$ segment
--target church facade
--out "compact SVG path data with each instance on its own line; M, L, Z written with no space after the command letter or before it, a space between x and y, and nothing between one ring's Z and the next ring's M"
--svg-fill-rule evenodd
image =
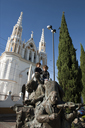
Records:
M1 97L0 100L4 100L6 97L8 91L11 91L13 96L18 96L21 91L22 85L27 83L27 79L28 79L30 65L32 65L32 72L33 74L37 62L41 62L42 60L42 66L47 64L46 44L45 42L44 35L44 29L42 29L41 39L40 40L39 45L39 49L36 48L33 38L33 33L32 31L31 37L27 42L23 41L22 40L22 16L23 14L22 11L16 25L13 28L12 34L11 35L8 39L7 44L5 50L0 57L0 89L0 93L4 95L2 96L0 96ZM27 74L28 71L28 76Z

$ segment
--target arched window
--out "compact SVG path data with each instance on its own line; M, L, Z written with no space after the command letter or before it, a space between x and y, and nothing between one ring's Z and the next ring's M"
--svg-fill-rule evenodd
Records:
M34 63L36 63L36 53L34 53Z
M17 53L18 44L15 44L15 50L13 50Z
M14 52L16 52L17 44L15 44L15 47Z
M13 49L13 47L11 47L11 52Z
M43 61L41 56L40 64L41 62L41 65L43 65Z
M16 35L19 35L19 31L18 34Z
M29 60L31 61L32 58L32 54L30 50L29 55Z
M24 58L27 59L27 49L25 49L25 51Z
M19 48L18 52L20 55L20 47L21 49L20 45Z

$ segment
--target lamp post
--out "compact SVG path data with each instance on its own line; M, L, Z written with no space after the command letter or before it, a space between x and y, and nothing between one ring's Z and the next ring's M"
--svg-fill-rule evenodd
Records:
M51 29L52 34L53 44L53 81L55 81L55 59L54 46L54 33L56 33L56 29L52 29L52 27L53 26L49 25L47 27L50 31Z

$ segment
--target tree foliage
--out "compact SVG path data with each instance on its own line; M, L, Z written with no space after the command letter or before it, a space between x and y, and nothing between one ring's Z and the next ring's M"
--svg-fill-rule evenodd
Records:
M59 48L59 54L57 62L58 74L58 80L60 85L63 89L65 93L65 95L63 99L63 100L67 102L67 101L71 101L76 103L82 101L80 100L82 88L81 77L81 71L79 66L78 65L78 61L76 59L76 50L73 45L72 42L72 40L69 34L66 22L64 13L63 12L62 18L60 30L59 43L58 50Z
M84 104L85 102L85 52L83 47L81 43L80 46L81 44L81 51L80 62L80 66L82 74L82 83L83 87L82 94Z

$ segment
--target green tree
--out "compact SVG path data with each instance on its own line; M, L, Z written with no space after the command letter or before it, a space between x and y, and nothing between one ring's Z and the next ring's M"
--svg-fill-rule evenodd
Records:
M81 51L80 62L80 66L82 74L82 83L83 87L82 94L84 104L85 102L85 52L83 47L81 43L80 46L81 44Z
M81 102L81 97L80 99L81 95L82 88L81 79L81 71L79 66L78 65L78 61L76 59L76 50L73 45L72 42L72 40L69 34L66 22L64 13L63 12L62 18L60 30L59 43L58 50L59 48L59 54L57 62L58 74L58 80L60 85L63 89L65 93L65 97L64 95L63 100L67 102L70 101L77 103L77 102Z

